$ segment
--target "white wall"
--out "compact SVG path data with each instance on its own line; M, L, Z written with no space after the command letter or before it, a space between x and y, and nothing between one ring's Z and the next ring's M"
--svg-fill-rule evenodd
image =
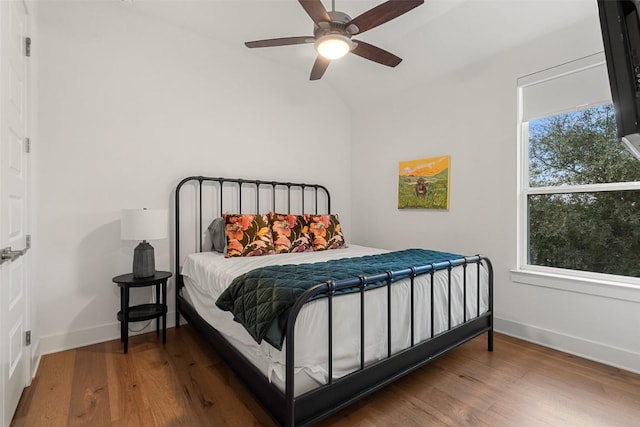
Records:
M118 2L41 2L37 20L37 137L33 142L36 219L34 225L36 336L41 337L43 353L118 337L118 293L111 277L129 271L134 243L120 241L119 210L134 207L171 207L171 193L180 177L199 174L299 180L323 183L333 191L333 206L354 243L391 248L419 246L463 253L484 253L492 258L496 273L496 325L499 330L640 372L640 311L637 303L514 283L509 270L516 266L516 78L602 50L596 17L455 74L441 77L380 103L360 106L351 114L325 83L309 85L304 77L251 54L139 15ZM452 155L451 208L448 212L401 211L396 208L398 161L447 154ZM170 241L154 242L158 269L171 269ZM134 294L134 300L147 300L149 292ZM318 133L318 122L332 125Z
M636 371L640 368L640 288L626 289L632 300L619 299L533 286L512 282L510 270L516 267L517 126L516 78L603 50L597 14L593 13L589 19L458 72L427 83L376 105L362 106L354 111L352 126L352 234L354 242L372 246L394 248L417 246L468 254L482 253L491 257L495 270L495 312L497 329L513 335ZM397 166L399 161L435 156L451 154L451 202L449 212L397 210ZM470 23L468 32L473 33L481 23Z
M119 218L121 208L171 208L171 194L180 178L190 175L238 176L322 183L333 191L332 210L340 213L346 229L350 229L349 174L350 113L324 83L309 85L305 77L259 59L247 51L232 48L138 14L121 2L105 2L40 2L36 25L38 29L37 112L38 141L34 141L36 219L34 226L34 248L37 259L34 284L38 329L43 354L120 336L115 317L119 306L119 294L111 277L131 271L132 253L136 242L121 242ZM154 242L157 269L172 270L169 239ZM148 288L133 295L134 301L147 301L151 293ZM319 129L318 123L332 123L327 129ZM169 311L175 310L170 298Z

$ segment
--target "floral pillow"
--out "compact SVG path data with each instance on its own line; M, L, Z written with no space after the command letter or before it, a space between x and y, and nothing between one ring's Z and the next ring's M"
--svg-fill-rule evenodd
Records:
M227 249L225 257L255 256L274 254L273 239L267 215L224 214L227 243Z
M311 249L311 239L309 233L309 227L305 215L280 214L272 212L269 215L275 250L276 253L285 253L302 252Z
M329 249L335 249L345 247L345 242L338 216L329 214L319 215L305 214L306 217L309 224L309 231L311 238L313 251L319 251Z

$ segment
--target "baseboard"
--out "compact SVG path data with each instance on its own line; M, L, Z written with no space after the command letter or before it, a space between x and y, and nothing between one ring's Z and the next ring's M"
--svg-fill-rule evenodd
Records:
M640 373L640 354L627 350L546 329L541 328L495 317L494 326L495 331L567 353L636 373Z
M111 323L90 328L72 331L62 334L44 336L39 340L41 355L44 355L81 347L98 343L114 340L120 338L120 322ZM148 323L143 329L139 330L146 322L139 322L131 323L129 327L135 331L129 331L129 336L155 331L155 320ZM167 313L167 328L174 327L175 312Z

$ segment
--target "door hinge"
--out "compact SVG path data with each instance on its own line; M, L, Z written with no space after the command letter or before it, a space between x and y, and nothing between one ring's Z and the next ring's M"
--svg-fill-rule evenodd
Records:
M32 41L30 37L26 37L25 40L25 55L26 57L30 57L31 55L31 45Z
M26 346L27 346L31 345L31 332L30 330L25 332L25 342Z
M26 153L30 153L31 151L31 145L30 138L25 138L25 151Z
M31 248L32 239L30 234L28 235L26 235L26 248Z

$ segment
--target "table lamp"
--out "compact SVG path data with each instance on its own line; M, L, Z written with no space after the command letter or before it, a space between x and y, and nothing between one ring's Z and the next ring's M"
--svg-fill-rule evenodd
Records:
M121 238L124 240L143 240L134 250L133 265L133 278L143 278L150 277L155 275L155 270L154 249L146 240L162 239L166 238L168 233L168 219L167 210L163 209L143 209L127 209L122 211L121 224Z

